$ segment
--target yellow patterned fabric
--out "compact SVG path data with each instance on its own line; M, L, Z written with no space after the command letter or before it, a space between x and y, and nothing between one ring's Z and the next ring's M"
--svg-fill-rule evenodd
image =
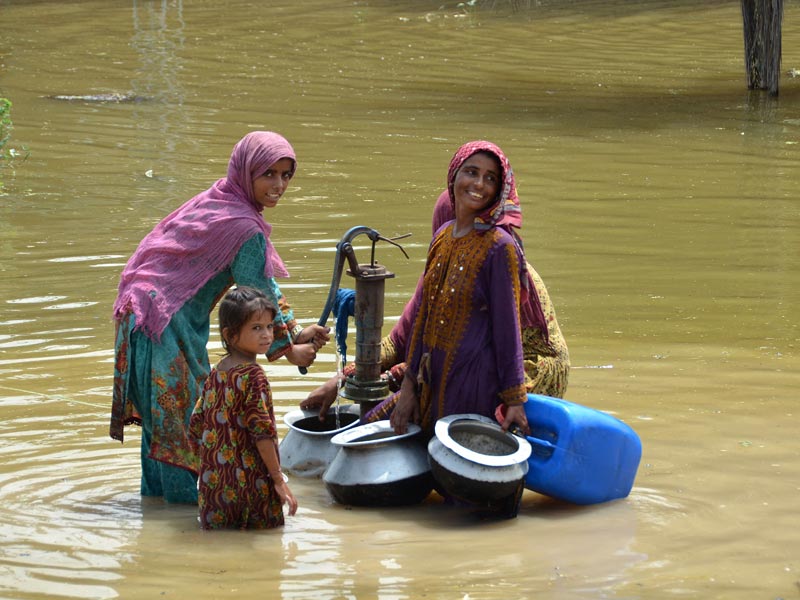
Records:
M555 309L543 280L528 262L527 268L535 287L548 327L549 341L537 327L522 328L522 341L526 388L528 392L561 398L566 394L570 364L568 348L556 317Z

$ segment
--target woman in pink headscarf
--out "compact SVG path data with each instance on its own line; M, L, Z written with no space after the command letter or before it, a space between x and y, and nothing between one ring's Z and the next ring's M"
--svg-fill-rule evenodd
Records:
M197 458L190 448L187 436L188 420L210 368L206 346L209 338L210 314L218 300L234 284L262 289L279 310L274 323L274 341L266 357L272 361L284 356L297 366L309 366L316 358L316 352L328 339L328 329L315 325L304 329L296 324L292 310L279 289L274 277L288 277L288 272L270 240L271 226L263 219L262 210L276 206L296 170L295 152L287 140L275 132L255 131L242 138L232 150L226 176L167 216L144 238L122 272L113 314L116 326L114 382L110 437L122 441L124 425L135 423L142 426L141 455L142 468L141 489L142 496L163 496L167 502L197 502Z

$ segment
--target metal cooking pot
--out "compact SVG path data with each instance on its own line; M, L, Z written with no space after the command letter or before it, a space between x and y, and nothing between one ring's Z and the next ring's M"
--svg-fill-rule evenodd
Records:
M424 443L419 439L421 430L418 425L409 424L406 434L396 434L387 419L358 426L338 434L330 441L341 449L324 474L323 480L331 496L340 504L366 506L397 506L414 504L422 501L433 489L434 482L431 474Z
M349 404L338 407L338 423L336 405L330 408L324 421L320 421L318 411L296 410L286 413L283 419L289 430L279 445L281 466L285 470L299 476L310 477L320 477L339 451L339 447L331 443L332 438L339 433L356 425L359 421L360 407L356 404Z
M531 453L531 445L524 439L506 432L493 420L478 414L458 414L439 419L435 425L435 435L428 444L428 456L433 476L444 491L461 500L478 504L494 503L521 495L528 466L527 460Z

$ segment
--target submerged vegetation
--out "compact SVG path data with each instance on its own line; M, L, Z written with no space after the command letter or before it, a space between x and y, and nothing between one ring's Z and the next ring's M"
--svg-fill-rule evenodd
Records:
M11 101L6 98L0 97L0 169L13 164L14 160L22 157L23 161L28 155L21 153L17 150L8 146L11 137L11 132L13 128L13 124L11 118ZM2 173L0 170L0 188L3 183Z
M5 157L5 147L10 137L10 133L12 126L10 115L11 103L8 99L0 97L0 156Z

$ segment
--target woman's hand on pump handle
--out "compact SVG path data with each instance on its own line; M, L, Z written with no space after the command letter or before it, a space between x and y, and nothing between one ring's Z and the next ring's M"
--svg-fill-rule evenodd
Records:
M330 329L319 325L312 325L303 329L297 336L292 347L286 355L287 359L291 363L300 367L309 367L315 360L317 355L317 351L328 342L330 338L329 333Z
M313 343L316 347L317 350L326 344L330 339L330 328L315 324L304 328L297 336L294 341L295 344Z

